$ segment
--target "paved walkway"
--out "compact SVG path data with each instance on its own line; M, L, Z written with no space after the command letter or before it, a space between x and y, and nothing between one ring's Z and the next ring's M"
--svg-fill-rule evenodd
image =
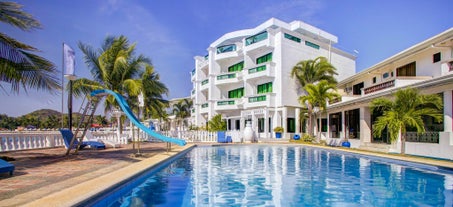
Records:
M115 149L111 148L104 150L85 150L79 151L78 155L72 154L68 156L64 155L66 151L64 148L60 148L20 151L14 152L0 153L0 156L14 157L15 161L9 161L14 164L16 168L11 178L8 173L0 174L0 206L18 206L43 197L50 194L111 172L141 161L159 154L166 153L166 143L146 143L141 145L141 152L142 156L138 157L134 156L137 150L132 149L132 144L126 145Z

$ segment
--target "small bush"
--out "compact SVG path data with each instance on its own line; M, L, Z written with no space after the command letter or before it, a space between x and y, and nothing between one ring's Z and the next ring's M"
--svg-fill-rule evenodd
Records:
M303 142L311 142L309 143L313 142L314 139L315 141L315 137L312 136L308 134L304 134L302 137Z

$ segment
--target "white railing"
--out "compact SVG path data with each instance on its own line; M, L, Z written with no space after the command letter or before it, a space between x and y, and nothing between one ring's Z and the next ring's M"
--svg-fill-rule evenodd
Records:
M57 147L64 146L64 142L61 135L59 131L51 131L53 132L45 131L32 131L28 132L0 132L0 152L12 151L23 150L36 149Z
M118 147L123 144L128 144L129 134L129 132L126 132L120 135L122 136L118 137L116 132L108 131L101 131L93 132L87 131L86 136L87 140L95 140L100 141L106 144L110 145L115 148Z
M166 136L179 138L183 139L187 142L217 142L218 140L217 132L199 131L161 131L163 132L158 132ZM240 131L226 131L226 136L230 136L232 140L232 142L242 142L242 132Z

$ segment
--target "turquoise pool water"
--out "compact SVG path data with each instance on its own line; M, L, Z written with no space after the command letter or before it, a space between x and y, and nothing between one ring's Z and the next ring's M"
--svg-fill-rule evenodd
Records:
M244 145L240 146L208 147L198 147L166 164L157 167L99 198L96 202L88 205L95 206L399 206L453 206L453 175L451 170L424 165L373 157L322 149L298 146L285 146Z

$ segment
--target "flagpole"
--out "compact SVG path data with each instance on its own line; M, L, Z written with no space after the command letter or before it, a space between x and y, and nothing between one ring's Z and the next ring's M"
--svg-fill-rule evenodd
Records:
M63 49L62 56L62 90L61 107L61 128L64 128L64 88L65 90L64 81L64 64L65 66L64 61L64 43L62 43L62 51Z

